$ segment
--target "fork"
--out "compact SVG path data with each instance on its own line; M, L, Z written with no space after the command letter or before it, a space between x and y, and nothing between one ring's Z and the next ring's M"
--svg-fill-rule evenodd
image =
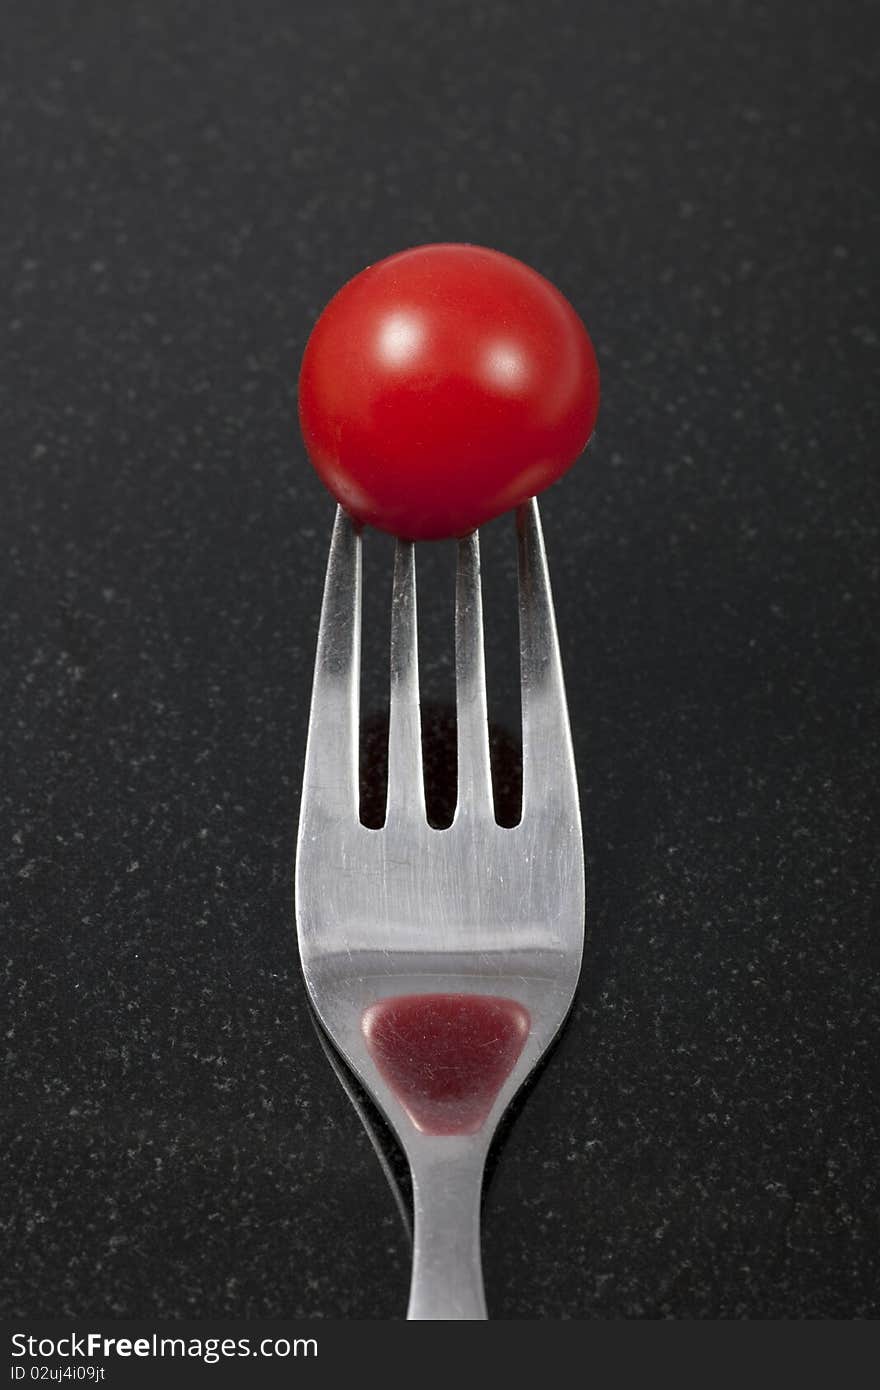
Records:
M393 573L387 807L383 828L366 828L359 819L358 741L362 538L356 525L338 508L332 535L320 622L300 812L295 881L297 930L302 967L311 1002L330 1039L389 1121L409 1161L413 1184L414 1242L409 1320L474 1320L487 1318L480 1255L480 1202L486 1156L500 1116L564 1023L579 977L584 937L584 865L577 784L555 620L537 502L533 499L517 511L523 767L522 812L518 825L502 829L495 820L490 766L478 533L458 542L455 606L458 796L453 824L441 830L429 826L425 810L419 697L415 550L412 543L397 541Z

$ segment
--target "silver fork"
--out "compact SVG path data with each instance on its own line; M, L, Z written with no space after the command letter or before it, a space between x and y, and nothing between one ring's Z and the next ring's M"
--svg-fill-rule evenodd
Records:
M368 829L359 820L358 734L362 547L359 532L340 508L335 519L322 606L302 793L296 867L296 914L302 967L312 1003L330 1038L389 1120L409 1160L413 1182L414 1248L408 1319L482 1319L487 1317L480 1260L480 1198L486 1156L498 1119L557 1033L570 1006L580 970L584 932L584 867L577 784L552 599L537 503L533 500L517 512L523 743L522 820L512 829L495 821L490 770L478 535L459 542L455 618L458 740L458 802L452 826L432 829L426 819L421 752L414 546L397 542L393 578L387 811L383 829Z

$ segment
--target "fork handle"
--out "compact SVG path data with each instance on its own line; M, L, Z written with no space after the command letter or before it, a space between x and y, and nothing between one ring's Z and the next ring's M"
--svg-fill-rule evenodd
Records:
M448 1137L429 1141L430 1148L423 1154L411 1155L414 1213L414 1249L408 1320L485 1320L487 1316L480 1257L480 1209L485 1153L484 1144Z

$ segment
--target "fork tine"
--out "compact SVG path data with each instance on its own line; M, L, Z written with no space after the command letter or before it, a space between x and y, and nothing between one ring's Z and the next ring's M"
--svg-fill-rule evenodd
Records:
M537 501L533 498L518 509L519 595L523 752L522 820L533 806L538 813L552 800L567 800L579 816L576 775L564 683L547 562Z
M391 820L426 819L423 778L419 689L416 583L414 543L400 540L396 542L393 581L391 631L390 705L386 823Z
M493 796L490 764L480 568L480 554L478 532L459 540L456 582L455 631L456 639L457 729L458 761L458 796L456 819L470 815L493 814Z
M317 811L326 816L348 818L359 815L358 734L361 608L361 538L352 520L338 506L331 539L320 620L305 760L301 813L302 818Z

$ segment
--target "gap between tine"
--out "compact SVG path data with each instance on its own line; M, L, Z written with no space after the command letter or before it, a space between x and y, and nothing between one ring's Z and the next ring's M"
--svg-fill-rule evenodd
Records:
M359 816L358 734L361 614L361 539L357 528L341 507L337 508L330 546L320 619L304 771L301 820L317 812L329 818Z
M490 760L481 587L480 553L478 532L459 540L456 579L455 631L457 705L458 793L455 820L471 816L494 818L494 810Z
M391 625L390 703L386 823L416 819L426 822L423 776L419 688L415 548L412 542L396 541L394 566Z
M532 806L539 813L553 800L567 802L575 817L579 816L576 777L564 683L547 562L537 501L533 498L517 510L523 764L522 820Z

